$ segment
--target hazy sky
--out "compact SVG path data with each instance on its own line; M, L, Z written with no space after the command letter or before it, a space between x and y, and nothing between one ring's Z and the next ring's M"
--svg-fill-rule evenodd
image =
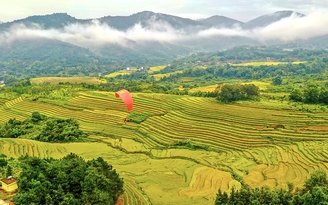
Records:
M126 16L145 10L175 15L195 19L209 17L213 15L220 15L224 16L245 22L265 14L283 10L291 10L305 14L316 12L328 14L328 0L164 0L160 1L152 0L0 0L0 21L6 22L24 18L33 15L42 15L56 13L60 12L67 13L73 17L81 19L98 18L109 15L114 16Z

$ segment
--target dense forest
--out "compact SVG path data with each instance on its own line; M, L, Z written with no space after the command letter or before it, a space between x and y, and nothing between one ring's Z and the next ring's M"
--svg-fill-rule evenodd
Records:
M288 50L280 48L270 47L238 47L225 51L206 53L196 53L189 56L177 59L172 61L168 59L164 62L156 61L160 64L170 64L165 68L152 74L164 74L179 71L183 72L172 74L168 77L164 77L161 81L174 81L179 78L184 77L202 77L208 79L228 78L259 79L278 75L285 76L303 76L309 74L319 74L325 71L325 66L328 62L328 51L324 50L316 50L300 49ZM104 75L133 66L139 67L152 65L148 62L140 62L144 58L140 56L136 56L136 61L132 60L133 55L127 58L120 57L115 60L107 57L102 57L80 47L72 47L66 48L66 44L54 44L51 49L51 53L38 48L44 43L40 40L39 44L32 44L26 43L17 48L17 54L13 55L6 53L6 50L1 50L0 59L0 79L4 80L6 84L11 85L19 79L41 76L96 76L100 73ZM309 61L308 63L292 64L281 64L274 67L274 70L271 65L253 66L240 66L230 63L236 63L248 61L268 61L290 62L295 61ZM124 76L117 76L117 79L151 79L151 76L146 73ZM23 54L18 53L27 49L30 51ZM112 54L108 56L116 56Z

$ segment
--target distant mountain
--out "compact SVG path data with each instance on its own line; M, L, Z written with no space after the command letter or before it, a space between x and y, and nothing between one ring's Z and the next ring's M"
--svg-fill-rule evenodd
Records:
M0 28L4 29L8 29L11 26L15 24L23 24L29 27L33 27L37 24L39 26L40 26L45 29L49 29L51 28L58 29L70 24L79 22L82 23L89 21L87 20L79 20L71 16L66 13L54 13L56 14L42 15L38 15L30 16L24 19L21 19L1 24Z
M0 69L7 68L12 70L17 67L29 66L29 70L34 66L34 62L41 62L52 67L55 62L56 69L69 67L71 69L87 64L91 67L95 62L100 63L97 68L108 69L113 67L138 66L143 66L159 64L164 64L176 58L198 52L220 51L234 47L240 46L283 45L289 48L303 47L310 48L328 48L328 36L321 36L305 40L283 42L282 40L272 39L261 41L257 39L252 30L259 27L263 27L293 15L301 17L305 15L291 11L282 11L261 16L246 23L226 17L217 15L201 20L194 20L166 14L144 11L128 16L107 16L96 19L77 19L65 13L54 13L56 14L30 16L26 18L0 24ZM19 65L12 64L15 60L20 61ZM25 25L24 27L18 25Z
M216 15L205 19L199 20L197 21L204 23L204 24L208 24L213 26L217 28L231 28L235 26L240 26L244 24L243 22L223 16Z
M41 16L40 15L32 16L10 22L4 23L0 25L0 32L9 29L13 26L19 24L23 24L29 28L41 27L46 30L55 29L61 32L64 27L69 25L76 24L87 26L92 25L94 21L98 21L100 25L105 24L112 28L125 32L137 25L140 25L142 29L153 31L155 33L166 32L170 35L176 35L177 32L181 35L181 39L172 42L164 41L160 41L144 38L138 42L125 38L125 45L114 43L107 43L99 47L91 49L94 53L103 57L109 57L118 60L117 53L123 58L128 59L133 55L140 57L140 61L150 64L168 61L180 56L199 51L214 51L226 49L232 46L245 45L257 45L257 41L244 37L232 37L222 36L222 38L216 38L206 37L196 38L191 36L196 36L198 32L209 29L220 24L213 22L218 17L214 17L209 20L204 20L204 22L176 16L148 11L144 11L127 16L108 16L96 19L89 19L83 20L74 18L66 13L58 13ZM221 17L220 25L228 26L232 23L239 22L232 19ZM70 32L77 32L80 30L69 30L67 36L74 35ZM48 48L48 41L44 41L44 46ZM44 33L44 38L47 38L48 31ZM164 34L161 38L167 38ZM132 60L130 62L137 62L136 60ZM114 51L119 49L119 53ZM71 38L74 45L74 39ZM23 49L25 52L29 49ZM31 41L28 42L30 46Z
M195 29L198 31L202 29L210 28L210 25L206 23L200 22L186 18L183 18L176 16L148 11L144 11L128 16L108 16L97 19L102 23L106 23L110 26L119 30L126 30L138 24L145 28L151 28L155 22L161 24L165 23L169 25L175 29L181 29L189 31L195 31Z
M5 29L15 24L23 24L30 27L38 25L45 29L51 29L49 28L59 29L65 26L77 23L82 24L89 24L96 20L103 24L106 24L114 29L125 31L133 27L138 24L143 28L154 29L154 23L156 23L156 29L161 30L160 25L164 26L168 25L173 28L179 30L183 30L187 32L198 32L212 27L219 28L225 27L226 28L232 28L238 25L247 30L256 28L257 27L263 27L287 17L289 17L293 14L302 17L306 15L290 11L279 11L274 13L261 16L245 23L240 21L223 16L215 15L205 19L199 20L194 20L166 14L147 11L136 13L129 16L107 16L96 19L77 19L65 13L58 13L46 15L39 15L31 16L26 18L0 24L0 29Z
M243 23L243 29L247 29L248 30L253 29L259 27L263 27L268 26L268 25L281 20L281 19L289 17L294 14L300 17L306 16L303 14L291 11L279 11L271 14L269 14L263 15L245 23L244 25Z

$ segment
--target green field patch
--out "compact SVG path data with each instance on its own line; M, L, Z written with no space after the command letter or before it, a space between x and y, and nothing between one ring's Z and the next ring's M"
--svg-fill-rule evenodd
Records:
M181 71L177 71L163 74L155 74L151 76L154 76L155 80L158 80L164 77L167 77L174 74L183 73L183 71L179 70Z
M276 66L282 64L296 64L307 63L307 61L303 61L287 62L282 62L266 61L263 61L259 62L253 62L239 63L231 64L231 66Z
M150 67L149 73L151 73L162 70L163 69L167 66L166 65L162 65L160 66L156 66Z
M214 85L203 86L195 88L190 89L189 92L193 93L196 92L214 92L218 86L218 84L214 84Z
M106 83L106 81L105 79L101 79L94 77L79 77L75 76L77 77L43 77L33 78L31 79L31 83L36 84L40 84L47 83L56 84L68 82L71 83L80 83L97 84Z
M139 124L147 119L150 115L151 114L145 113L137 113L133 112L131 113L126 117L129 121L134 122Z
M268 82L258 81L248 81L250 82L241 83L244 84L253 84L257 86L257 88L258 86L260 90L266 90L269 85L270 85L272 84Z
M181 77L180 80L184 83L188 83L193 82L198 78L194 77Z
M129 75L133 72L137 71L139 69L135 68L128 68L123 70L122 70L112 73L105 75L105 77L109 78L113 78L119 75Z

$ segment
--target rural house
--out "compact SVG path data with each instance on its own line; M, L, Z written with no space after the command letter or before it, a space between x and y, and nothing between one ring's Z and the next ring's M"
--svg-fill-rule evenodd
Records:
M8 177L1 180L2 185L2 189L5 191L11 193L9 192L14 192L18 189L17 180L11 176Z

